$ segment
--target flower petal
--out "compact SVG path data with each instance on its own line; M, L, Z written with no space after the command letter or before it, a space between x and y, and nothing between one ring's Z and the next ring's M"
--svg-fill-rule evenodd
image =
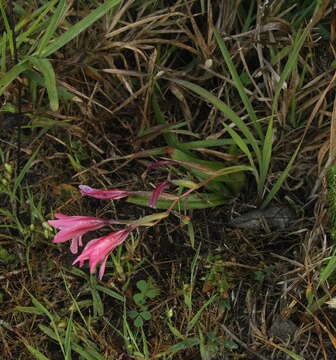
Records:
M169 181L165 181L156 187L152 193L152 194L149 200L148 205L152 208L156 208L156 204L158 199L164 190L172 185L173 184Z
M85 185L80 185L79 188L82 195L85 195L99 199L112 199L114 200L130 196L131 194L130 192L123 190L116 189L112 190L101 190L95 189Z
M127 237L130 232L135 229L135 226L128 226L127 228L119 231L113 232L108 235L89 241L80 255L74 260L73 264L79 263L81 268L83 265L85 260L89 260L90 272L93 273L98 263L101 263L99 271L99 278L101 279L105 271L106 263L108 256L112 252L114 248L121 244Z

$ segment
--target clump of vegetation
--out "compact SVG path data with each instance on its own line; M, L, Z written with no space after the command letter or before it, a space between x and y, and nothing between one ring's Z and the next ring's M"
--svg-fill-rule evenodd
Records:
M335 166L327 170L334 155L335 5L328 0L272 2L248 1L133 1L111 0L69 2L65 0L19 2L0 2L1 29L0 44L0 182L1 354L4 359L192 359L253 358L332 359L335 352L333 315L336 259L334 247L336 219ZM265 214L272 206L290 206L294 215L290 228L235 228L233 219L256 208ZM327 190L320 186L326 172ZM70 249L61 242L71 241Z

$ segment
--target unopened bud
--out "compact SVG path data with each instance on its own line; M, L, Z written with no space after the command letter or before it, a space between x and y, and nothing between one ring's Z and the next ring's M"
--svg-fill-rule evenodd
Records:
M58 327L61 328L66 328L67 327L67 323L66 320L62 320L58 323Z
M7 173L12 174L13 172L13 168L9 163L5 163L4 166L5 169Z
M207 59L205 62L205 67L209 69L210 68L211 68L213 64L213 60L211 59Z
M189 224L191 220L190 217L186 216L181 216L181 222L184 224Z
M46 230L51 231L52 229L52 227L47 223L49 222L45 221L42 223L42 227Z
M8 180L6 178L2 178L1 180L2 184L6 186L7 184L8 186Z
M174 309L170 308L166 310L166 314L167 318L171 319L173 316L173 310Z

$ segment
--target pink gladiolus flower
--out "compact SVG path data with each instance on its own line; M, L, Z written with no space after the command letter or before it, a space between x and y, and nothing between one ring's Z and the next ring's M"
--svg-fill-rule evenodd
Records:
M130 192L123 190L113 189L115 190L101 190L95 189L85 185L80 185L79 188L82 195L85 195L99 199L111 199L115 200L118 199L132 195Z
M99 275L99 279L102 279L105 271L106 262L109 255L113 250L116 247L126 240L128 234L136 227L130 226L125 229L115 232L110 233L109 235L105 236L92 240L88 242L80 256L77 257L73 263L74 264L79 262L81 268L83 265L85 260L89 260L90 269L90 273L93 273L97 264L100 263Z
M152 193L148 203L149 207L154 208L156 207L156 204L158 199L164 190L171 186L173 184L169 181L165 181L156 187Z
M70 248L70 251L74 254L78 252L78 246L82 246L82 236L87 232L95 230L112 223L112 220L106 220L98 218L86 216L68 216L60 213L56 213L55 216L58 220L49 220L48 223L52 226L60 230L56 235L53 240L54 243L58 243L65 242L69 240L72 240Z

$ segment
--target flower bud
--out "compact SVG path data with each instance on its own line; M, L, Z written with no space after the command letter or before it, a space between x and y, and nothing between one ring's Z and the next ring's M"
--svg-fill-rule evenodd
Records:
M52 227L49 225L47 221L44 221L42 224L42 226L45 230L52 231Z
M67 321L65 320L61 320L60 322L59 320L58 327L59 328L63 328L64 330L67 326Z
M167 310L166 308L166 315L168 319L171 319L173 316L173 309L172 308L168 308Z
M7 180L10 181L12 177L12 174L7 172L6 171L4 175Z
M5 163L4 166L5 169L7 173L12 174L13 172L13 168L9 163Z

